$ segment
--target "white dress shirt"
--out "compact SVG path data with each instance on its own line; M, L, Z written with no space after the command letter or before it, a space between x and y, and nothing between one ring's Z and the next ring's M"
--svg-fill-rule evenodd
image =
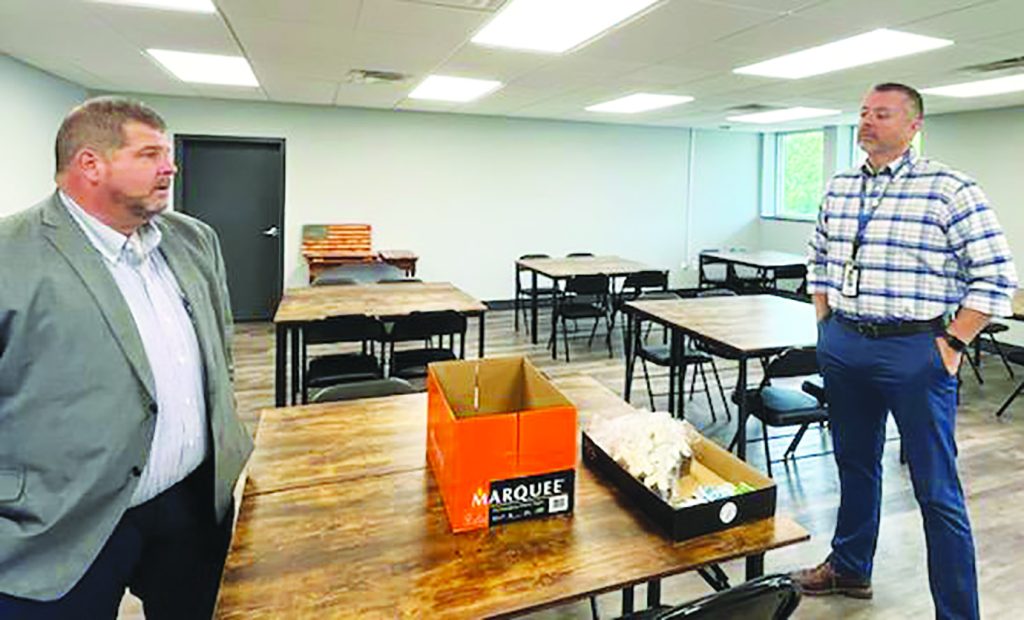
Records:
M139 334L153 376L158 408L155 431L148 458L130 504L136 506L154 497L182 480L203 462L207 448L207 437L202 357L186 300L159 247L162 234L153 224L145 224L130 236L125 236L86 212L62 191L58 194L73 218L102 257L129 308Z

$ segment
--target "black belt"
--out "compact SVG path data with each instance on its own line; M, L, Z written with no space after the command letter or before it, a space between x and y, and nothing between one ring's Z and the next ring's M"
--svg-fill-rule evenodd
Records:
M880 338L909 335L927 332L941 334L945 327L943 317L938 317L929 320L886 322L876 322L858 321L836 313L835 318L848 327L869 338Z

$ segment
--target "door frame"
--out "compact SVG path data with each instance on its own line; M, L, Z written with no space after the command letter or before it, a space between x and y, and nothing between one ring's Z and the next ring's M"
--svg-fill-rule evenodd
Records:
M279 232L277 239L278 251L278 262L275 277L274 309L278 305L284 293L285 213L286 155L286 138L268 138L222 135L196 134L182 134L174 133L174 152L178 175L183 173L183 158L185 142L232 142L270 145L277 146L280 154L280 176L281 180L278 201L279 206L275 224ZM183 198L184 187L180 176L174 182L174 206L176 211L190 215L184 207ZM269 320L273 320L274 310Z

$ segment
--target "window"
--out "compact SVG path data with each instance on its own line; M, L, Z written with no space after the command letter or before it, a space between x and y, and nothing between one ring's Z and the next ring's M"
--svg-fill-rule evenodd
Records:
M777 187L778 195L776 215L783 218L812 219L816 217L821 199L822 190L824 186L824 131L814 131L780 134L777 151L778 161L776 175L778 179Z
M763 135L763 145L762 164L763 168L762 183L762 216L789 219L812 220L817 216L822 194L826 172L824 167L826 146L825 130L815 130Z
M766 218L814 220L817 216L826 180L836 172L859 167L867 157L856 141L856 126L840 125L814 130L762 134L761 174L761 215ZM920 131L911 142L918 154L923 152L923 139Z

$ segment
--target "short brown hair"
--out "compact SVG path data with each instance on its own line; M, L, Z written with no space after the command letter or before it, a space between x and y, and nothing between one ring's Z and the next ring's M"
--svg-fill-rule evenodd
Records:
M79 150L85 147L92 147L104 152L124 146L123 126L128 122L135 121L161 131L166 131L166 124L162 117L151 108L140 102L121 97L104 96L90 99L72 109L64 119L58 131L55 144L56 173L64 171Z
M871 91L882 92L890 92L895 91L903 93L907 98L911 104L912 110L915 114L915 118L923 118L924 114L924 106L921 94L914 88L904 84L898 83L882 83L874 86Z

